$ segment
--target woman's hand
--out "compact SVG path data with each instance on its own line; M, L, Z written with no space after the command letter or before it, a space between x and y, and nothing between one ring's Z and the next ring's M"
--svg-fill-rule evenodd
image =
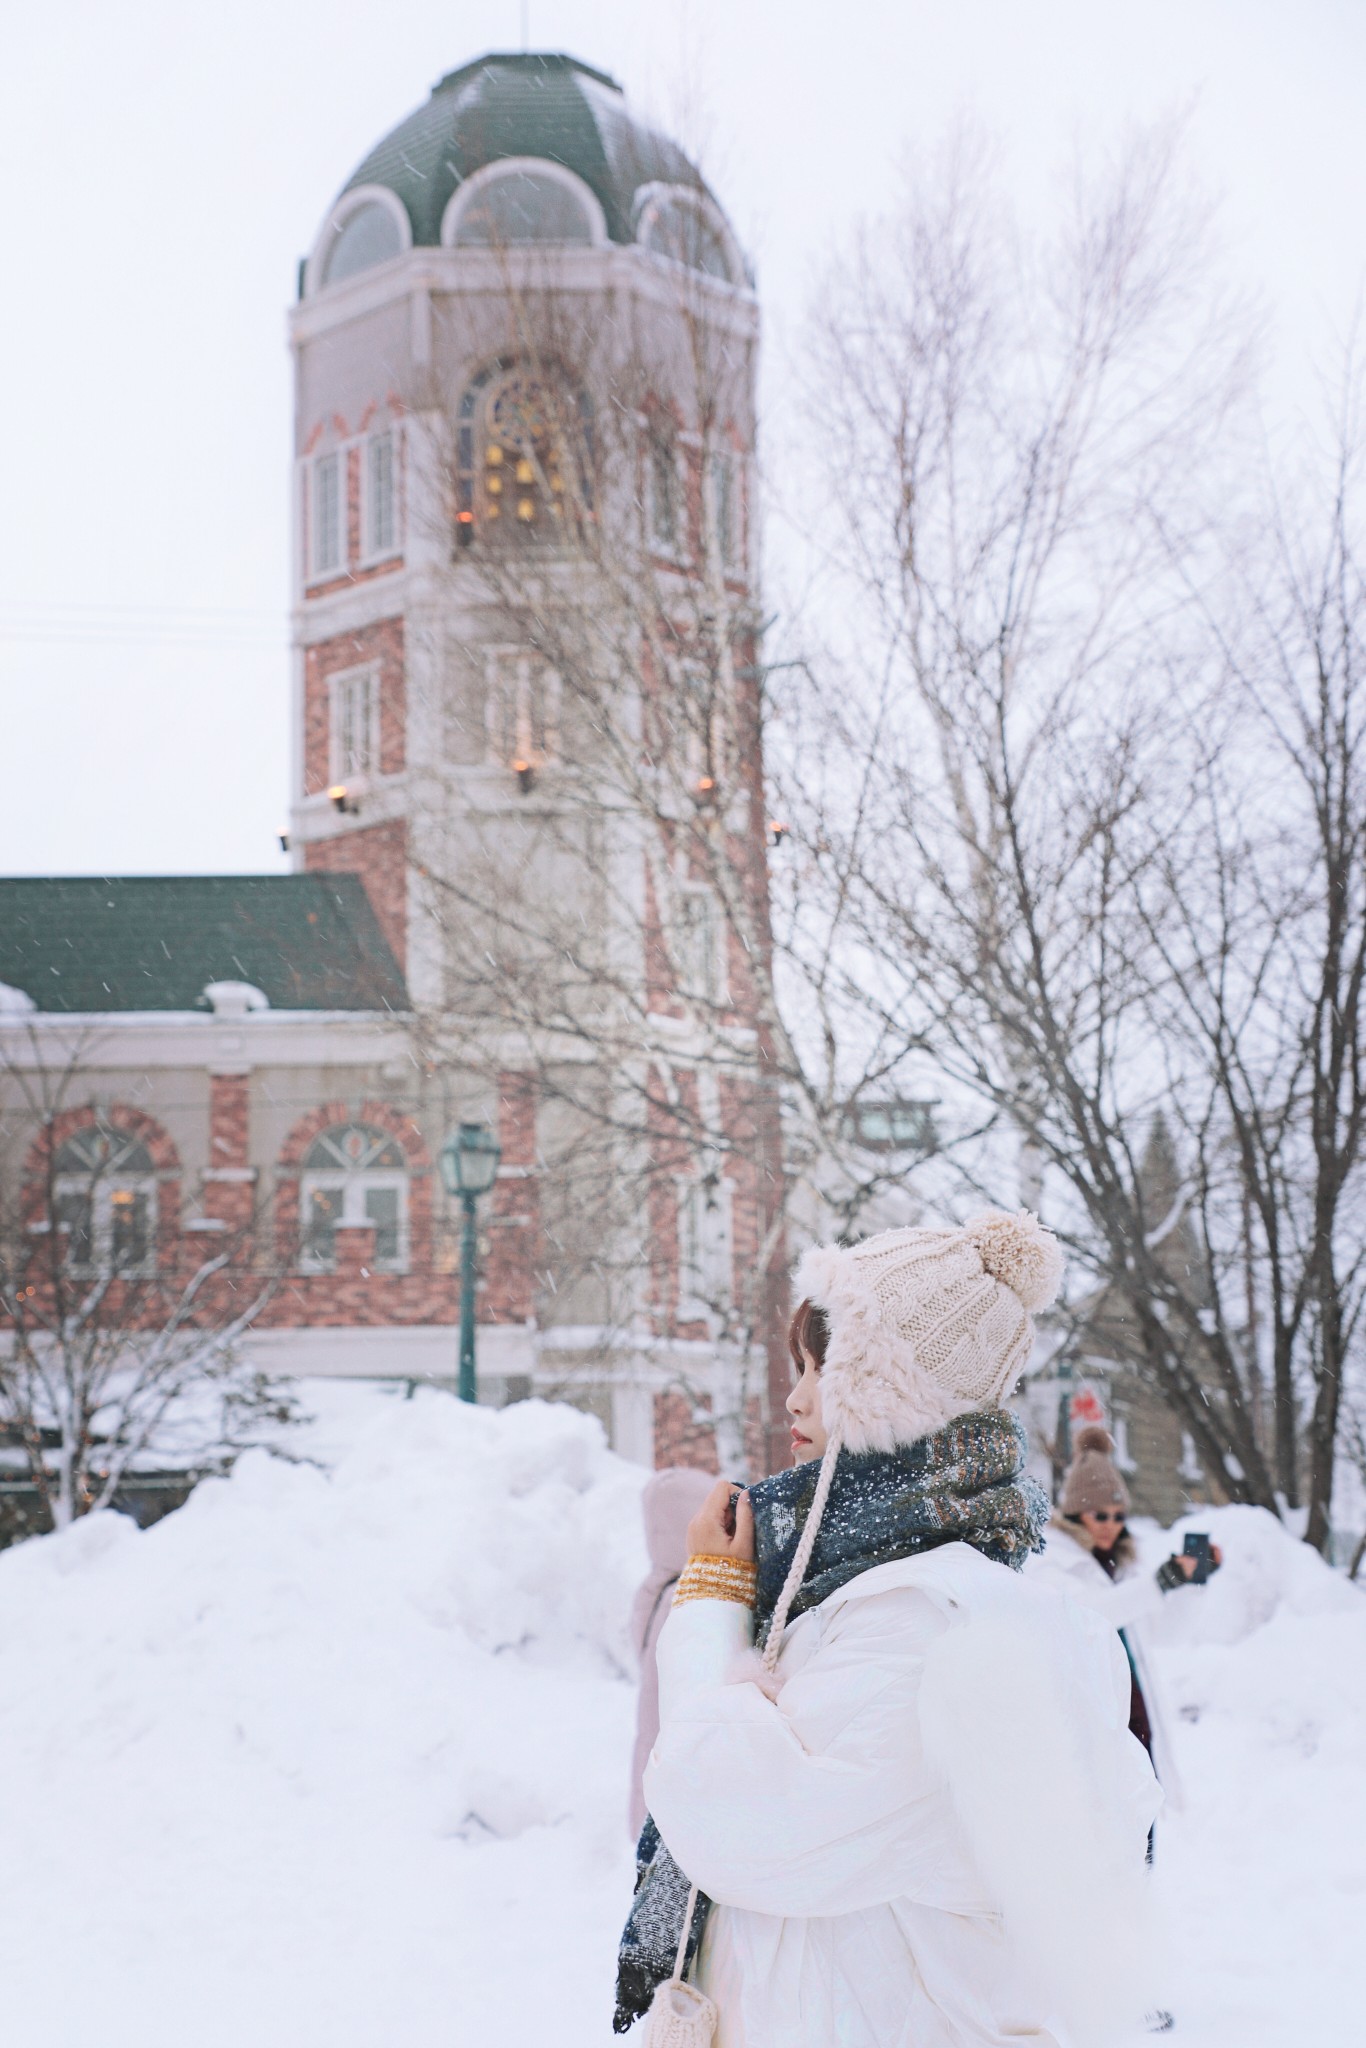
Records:
M751 1563L755 1557L754 1522L747 1494L739 1483L731 1480L719 1480L687 1527L688 1556L724 1556ZM732 1499L734 1503L733 1519L731 1512Z
M1188 1581L1193 1577L1199 1562L1197 1558L1184 1552L1173 1554L1169 1562L1181 1571ZM1212 1571L1219 1569L1223 1561L1223 1553L1218 1545L1211 1545Z

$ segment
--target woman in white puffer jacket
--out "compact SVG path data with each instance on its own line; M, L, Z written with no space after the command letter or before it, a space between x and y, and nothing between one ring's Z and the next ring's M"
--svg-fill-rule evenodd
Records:
M792 1348L802 1375L790 1401L797 1467L742 1493L721 1483L689 1529L690 1561L660 1640L661 1731L648 1767L638 1892L623 1942L616 2025L624 2032L671 1970L695 1886L700 1895L685 1946L695 1983L717 2006L717 2048L1090 2048L1128 2029L1144 2003L1141 1866L1158 1795L1146 1757L1127 1732L1128 1674L1114 1633L1081 1609L1021 1580L1017 1567L1037 1543L1047 1504L1025 1476L1019 1426L1000 1409L1033 1341L1028 1311L1052 1298L1060 1265L1054 1241L1032 1220L991 1213L960 1230L888 1232L853 1249L817 1248L800 1263Z
M1189 1584L1196 1574L1197 1559L1174 1552L1155 1570L1143 1568L1127 1524L1130 1492L1113 1459L1114 1443L1105 1428L1093 1424L1078 1431L1075 1453L1063 1479L1057 1511L1049 1521L1043 1553L1030 1559L1028 1574L1033 1582L1049 1584L1088 1607L1114 1628L1125 1651L1131 1674L1129 1728L1149 1753L1169 1805L1180 1807L1181 1793L1168 1727L1141 1631L1155 1618L1166 1595ZM1223 1554L1214 1545L1211 1564L1218 1570Z

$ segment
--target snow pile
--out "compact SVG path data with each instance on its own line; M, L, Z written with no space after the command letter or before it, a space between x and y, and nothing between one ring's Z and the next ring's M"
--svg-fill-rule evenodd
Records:
M645 1563L637 1498L644 1474L611 1456L593 1419L533 1402L493 1414L433 1393L408 1401L353 1389L325 1390L333 1471L252 1454L151 1531L107 1514L0 1556L0 1747L6 1786L0 1884L0 1969L8 2037L70 2048L96 2037L110 2047L337 2048L552 2039L567 2048L608 2039L612 1953L632 1881L624 1802L635 1686L623 1622Z
M315 1385L305 1398L322 1416L301 1443L320 1463L290 1465L258 1452L150 1532L107 1514L0 1556L0 1756L3 1760L0 1962L6 2040L108 2048L460 2048L479 2042L607 2048L614 1946L632 1885L624 1806L635 1687L624 1622L645 1563L637 1503L644 1474L612 1457L589 1417L532 1402L493 1414L430 1392L411 1401L356 1387ZM1227 1565L1207 1588L1170 1595L1149 1640L1186 1787L1186 1808L1159 1821L1157 1882L1177 1931L1170 2001L1186 2048L1333 2048L1359 2038L1359 1920L1366 1901L1366 1600L1257 1510L1225 1509L1191 1518L1223 1546ZM1180 1544L1180 1530L1142 1532L1151 1564Z
M1204 1587L1171 1594L1145 1639L1150 1647L1183 1781L1184 1808L1159 1820L1157 1874L1177 1962L1171 1994L1185 2048L1335 2048L1361 2037L1360 1922L1366 1903L1366 1595L1334 1573L1265 1511L1233 1507L1197 1512L1170 1532L1143 1531L1145 1561L1155 1566L1191 1528L1207 1530L1224 1551L1224 1568Z

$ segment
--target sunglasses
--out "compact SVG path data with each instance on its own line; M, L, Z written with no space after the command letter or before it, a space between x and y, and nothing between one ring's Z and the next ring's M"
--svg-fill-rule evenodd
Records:
M1124 1511L1117 1510L1111 1511L1093 1511L1090 1518L1098 1523L1107 1524L1111 1522L1122 1524L1125 1518Z

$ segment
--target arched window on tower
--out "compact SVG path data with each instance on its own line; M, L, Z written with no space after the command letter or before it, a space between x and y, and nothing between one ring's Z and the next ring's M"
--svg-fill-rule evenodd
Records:
M369 201L355 209L332 231L321 265L322 284L335 284L389 260L401 253L403 243L398 223L393 213L379 201Z
M572 185L550 173L512 166L482 181L459 208L452 238L456 246L498 247L529 244L591 246L594 239L588 208Z
M468 545L476 535L521 544L568 544L592 509L592 414L587 396L568 379L549 370L522 365L497 365L484 372L465 390L457 421L455 508L457 544Z
M362 1122L329 1127L312 1142L303 1160L300 1190L302 1237L300 1264L308 1272L334 1271L337 1263L336 1231L341 1227L371 1227L375 1233L374 1266L381 1271L403 1271L407 1265L408 1221L408 1167L402 1147L389 1133Z
M157 1179L152 1157L142 1140L99 1119L73 1133L58 1149L54 1162L54 1220L62 1241L62 1259L74 1272L91 1274L112 1271L130 1277L145 1276L154 1270L157 1209Z
M724 231L704 195L687 189L654 187L641 196L637 233L639 242L652 253L726 283L738 282L736 260Z

